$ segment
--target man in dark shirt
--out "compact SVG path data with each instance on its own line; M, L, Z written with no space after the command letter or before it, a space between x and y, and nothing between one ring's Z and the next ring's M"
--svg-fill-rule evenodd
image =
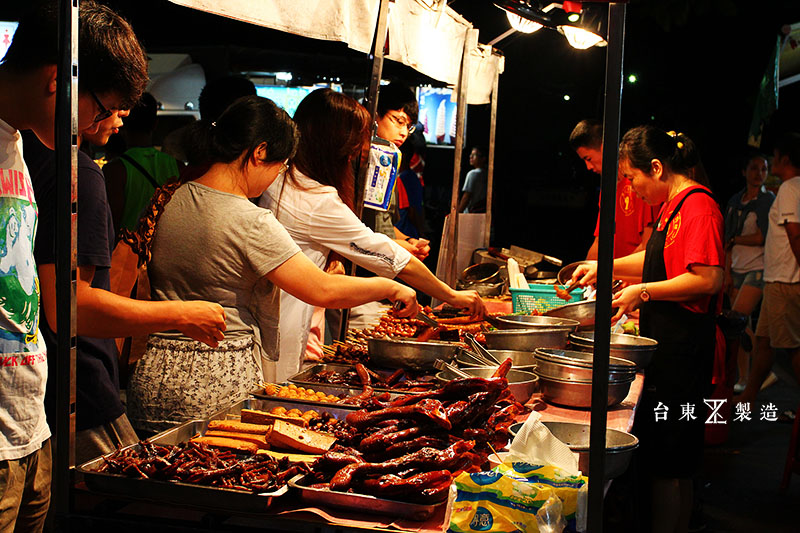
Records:
M104 174L85 152L78 151L78 229L77 256L78 270L77 307L78 333L76 351L76 430L75 451L78 464L138 440L125 414L119 393L117 348L112 337L176 329L210 344L216 344L215 335L221 338L224 327L224 312L218 304L205 302L154 302L133 300L110 293L109 271L115 235L111 212L107 200ZM34 255L40 272L43 313L41 323L42 334L49 346L56 347L54 267L56 256L55 218L56 214L56 181L54 153L32 136L25 135L24 140L24 154L38 202L40 223L35 246ZM114 110L111 116L99 122L96 133L84 133L80 139L104 146L111 134L117 131L128 111ZM47 412L52 414L52 381L48 381Z

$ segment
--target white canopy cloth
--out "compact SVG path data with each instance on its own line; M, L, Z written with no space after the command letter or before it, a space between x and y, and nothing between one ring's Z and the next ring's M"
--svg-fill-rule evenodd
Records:
M373 0L226 0L222 2L218 0L169 0L175 4L294 34L317 39L347 43L350 48L365 53L370 52L376 27L380 2Z

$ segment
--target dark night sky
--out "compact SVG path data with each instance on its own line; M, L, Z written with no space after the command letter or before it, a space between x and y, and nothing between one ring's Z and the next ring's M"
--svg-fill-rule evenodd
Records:
M624 72L637 74L640 80L636 85L624 84L622 107L622 130L647 122L688 134L698 145L719 200L723 202L741 185L736 158L746 141L756 91L781 25L800 21L800 3L795 0L631 0L627 12ZM570 130L580 118L602 116L605 50L596 48L584 51L572 49L561 34L543 29L531 35L516 34L498 44L506 57L506 72L501 76L497 134L494 245L518 244L571 261L582 258L589 245L596 215L596 196L599 180L585 169L566 143ZM367 85L370 65L366 58L343 45L310 40L179 7L164 0L105 1L128 18L149 52L190 50L195 61L202 63L209 78L219 75L227 68L271 71L284 70L302 71L306 78L314 74L347 77L351 82ZM480 42L487 42L509 28L505 15L488 0L454 0L449 5L480 29ZM452 152L437 149L431 157L425 185L449 198ZM488 106L469 106L467 145L488 143ZM778 118L796 117L800 104L800 83L782 90ZM401 76L413 83L424 82L409 69L387 63L384 77ZM20 2L1 2L0 19L13 19Z

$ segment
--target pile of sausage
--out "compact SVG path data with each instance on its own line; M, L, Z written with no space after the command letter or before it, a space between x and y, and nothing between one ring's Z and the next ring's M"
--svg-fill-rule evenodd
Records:
M444 500L453 477L462 471L476 471L482 468L492 450L504 447L509 439L508 429L514 422L515 416L525 410L510 394L505 376L512 363L508 359L491 378L470 378L451 381L439 389L400 398L385 404L374 400L370 407L347 415L345 426L339 428L337 444L312 465L311 484L317 488L353 492L391 499L422 503L435 503Z
M120 450L104 458L104 463L97 471L132 477L181 482L233 489L257 493L274 491L283 486L287 480L299 473L308 472L308 467L303 463L292 463L287 458L276 459L268 455L254 455L242 458L230 451L217 449L202 443L192 442L165 446L157 445L145 440L140 442L138 447L132 447Z

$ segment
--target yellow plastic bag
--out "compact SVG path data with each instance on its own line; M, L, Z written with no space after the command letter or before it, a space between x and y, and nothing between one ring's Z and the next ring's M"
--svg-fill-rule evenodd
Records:
M588 479L584 476L570 476L559 468L547 465L533 465L526 463L500 464L490 472L463 473L454 480L455 495L451 502L450 532L457 533L484 531L511 533L522 532L559 532L565 529L575 531L579 505L584 505Z

